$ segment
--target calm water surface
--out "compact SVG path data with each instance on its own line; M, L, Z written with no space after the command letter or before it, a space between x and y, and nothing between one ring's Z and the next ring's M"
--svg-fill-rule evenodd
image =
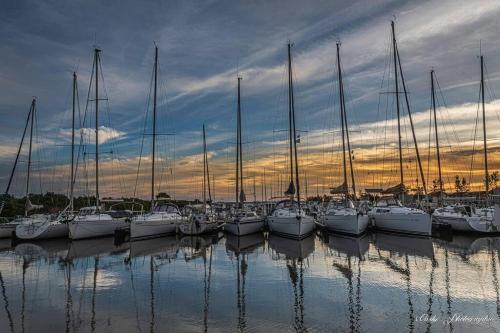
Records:
M75 241L58 240L12 245L10 240L0 240L0 332L236 332L332 332L496 332L500 331L499 269L500 238L456 236L451 240L419 239L380 233L373 233L357 239L318 234L301 241L259 234L237 238L221 234L208 237L168 237L115 245L113 238Z

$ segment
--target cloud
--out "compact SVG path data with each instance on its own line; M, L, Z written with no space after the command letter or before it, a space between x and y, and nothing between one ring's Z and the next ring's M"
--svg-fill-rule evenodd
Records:
M126 133L113 128L111 128L104 126L99 126L99 144L103 144L110 140L117 139L121 139L125 137ZM91 144L95 144L95 128L82 128L75 131L75 141L77 145L79 141L81 135L85 143ZM63 138L69 140L72 135L72 129L61 129L60 134Z
M340 39L349 122L360 182L364 187L374 175L387 182L397 173L391 166L384 172L380 160L392 163L395 151L394 113L390 105L378 105L381 92L390 91L387 79L390 74L390 20L396 15L396 30L406 81L409 89L417 136L423 154L429 149L429 69L435 67L448 109L439 108L439 119L446 172L450 178L459 168L469 168L477 106L479 70L479 39L486 59L488 132L493 168L497 167L499 105L495 93L500 86L500 44L498 40L500 4L492 1L457 1L449 0L420 2L383 0L369 1L311 1L307 6L300 0L291 0L285 6L279 1L255 2L210 1L202 4L186 1L177 3L147 2L138 6L134 1L124 0L118 5L79 1L63 6L51 2L35 3L6 3L0 12L0 29L2 61L0 65L0 141L0 174L7 175L32 95L38 96L40 134L45 137L46 167L57 168L60 164L49 159L60 150L61 138L66 144L69 138L72 70L78 70L81 107L85 105L92 65L93 44L103 49L103 72L108 101L110 122L102 122L101 143L114 143L116 160L103 159L103 164L114 162L115 179L118 173L129 189L134 182L153 65L153 40L160 46L160 67L158 124L162 133L176 133L175 137L162 137L159 144L167 164L176 167L176 187L187 197L197 195L199 178L196 161L201 150L201 124L206 123L211 166L222 192L230 194L236 99L236 74L243 75L242 100L246 166L249 188L253 188L252 177L267 169L269 185L278 193L279 176L287 171L279 165L286 164L286 133L274 133L286 127L286 43L289 38L295 44L292 50L298 128L307 132L300 147L302 162L310 184L337 182L339 139L335 83L335 44ZM407 117L403 117L405 146L409 142L407 154L412 152ZM85 124L84 135L90 144L94 139L93 125ZM472 173L478 183L479 158ZM150 113L145 126L151 126ZM482 142L476 137L476 146Z

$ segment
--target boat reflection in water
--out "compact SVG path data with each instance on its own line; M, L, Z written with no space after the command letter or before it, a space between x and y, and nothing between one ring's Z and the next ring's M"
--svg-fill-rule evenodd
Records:
M115 237L104 237L100 238L95 238L72 241L68 252L67 259L84 258L88 257L109 256L118 255L126 253L130 247L130 243L115 244Z
M323 241L327 244L332 260L332 266L335 271L339 272L345 280L347 291L347 298L343 305L347 307L347 312L349 320L349 330L352 332L361 332L361 328L362 296L361 292L362 288L362 265L366 260L366 256L369 249L369 236L365 234L358 236L352 236L328 233L323 234Z
M434 252L432 240L428 237L415 237L393 233L378 232L372 234L372 240L378 250L387 251L403 256L407 255L420 257L424 257L432 259L434 258Z
M184 251L184 258L186 262L188 262L198 258L203 258L203 311L202 320L203 332L208 332L208 323L210 307L210 293L212 277L213 251L218 242L222 237L222 233L217 233L212 235L198 236L186 236L181 239L181 245Z
M436 241L437 245L444 248L448 251L458 255L466 261L472 255L479 253L482 251L496 250L500 250L500 237L489 237L467 234L461 233L463 234L453 234L452 239L448 240L437 239Z
M407 326L410 331L417 329L416 317L420 314L415 309L415 305L418 301L418 287L415 286L416 282L412 281L418 270L430 271L428 285L429 291L427 303L428 307L426 313L431 318L433 314L432 309L432 305L434 301L434 280L435 270L438 264L435 258L432 240L428 237L413 237L390 233L379 232L372 234L372 239L379 255L371 260L381 261L386 266L388 271L395 274L402 280L405 286L406 302L408 307L407 314L408 321ZM426 331L431 331L432 321L426 321L427 326Z
M418 238L382 233L369 233L363 237L350 237L334 234L313 235L300 241L267 234L257 234L240 237L220 234L177 238L172 236L116 245L112 237L77 241L51 240L5 246L0 255L0 332L146 332L180 331L249 332L332 332L388 332L399 331L428 332L495 332L500 321L499 262L500 238L458 235L449 241L438 239ZM444 321L455 314L488 315L491 321L478 323ZM418 320L423 315L438 317L438 323Z
M269 247L274 251L273 258L278 259L305 260L310 254L314 253L315 245L315 237L312 235L300 240L287 238L270 234L269 233L268 241Z
M294 322L293 327L296 332L306 332L307 328L305 324L304 281L304 273L307 265L305 262L308 256L314 252L315 246L315 237L312 235L300 240L285 238L270 234L268 240L269 246L274 252L272 257L276 260L285 259L288 273L293 290L294 304L293 308L294 312Z
M248 235L240 236L233 235L229 233L225 235L226 241L226 251L233 253L237 255L241 253L245 253L248 254L253 252L257 249L263 246L265 241L263 233L256 233Z
M44 240L33 242L24 242L16 245L15 249L15 253L20 256L28 257L32 260L43 259L53 259L58 258L64 260L67 256L70 246L70 241L66 239L54 239L50 240Z
M256 233L242 236L238 236L228 233L225 235L226 241L226 251L231 261L235 260L236 270L236 306L238 311L237 326L237 332L243 332L247 330L246 305L246 300L247 296L246 291L246 277L248 269L248 255L255 252L260 248L264 246L265 241L263 233Z
M160 258L175 259L179 248L179 243L176 235L170 235L172 236L167 236L156 238L141 240L136 240L130 243L129 257L130 259L138 257L154 256Z
M354 257L363 258L367 252L369 248L369 237L366 233L358 237L331 233L327 233L324 236L324 240L328 245L328 247L336 252L340 255L345 255L349 257Z

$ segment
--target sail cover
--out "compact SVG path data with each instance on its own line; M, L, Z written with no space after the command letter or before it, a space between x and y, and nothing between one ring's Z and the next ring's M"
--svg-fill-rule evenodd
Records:
M285 195L294 195L295 193L295 186L293 182L294 181L291 181L287 190L285 193Z

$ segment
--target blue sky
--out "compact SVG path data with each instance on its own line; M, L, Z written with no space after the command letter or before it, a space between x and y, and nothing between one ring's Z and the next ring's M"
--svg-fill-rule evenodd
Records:
M68 141L71 71L78 70L81 102L84 109L91 68L93 46L98 45L102 49L103 71L109 104L102 119L116 154L113 175L102 174L107 194L117 196L131 194L135 179L153 60L154 42L159 45L161 73L160 132L175 133L175 150L172 136L160 139L161 155L166 159L165 184L158 187L172 191L173 177L180 197L197 197L200 144L200 132L203 121L207 124L211 158L222 196L230 196L232 161L236 97L236 75L242 75L243 105L249 188L256 173L257 183L262 182L262 168L275 168L268 174L278 175L275 142L285 137L278 131L285 126L285 68L287 40L292 40L296 89L296 100L299 128L308 132L308 148L302 147L303 155L317 160L320 150L332 150L339 140L323 138L339 125L335 117L335 42L342 40L342 63L356 150L375 146L368 128L382 121L379 103L382 78L386 75L390 37L390 20L395 17L400 52L416 120L421 119L420 138L425 142L429 104L429 69L435 68L448 109L442 115L451 115L449 131L458 131L459 141L451 138L445 144L452 145L470 141L478 96L479 63L478 58L480 40L487 65L490 139L498 138L498 112L500 104L495 103L500 77L500 19L500 3L493 1L373 1L141 1L27 1L3 2L0 6L0 118L0 186L5 186L31 98L37 96L39 114L40 158L46 168L58 165L63 170L69 159L60 145ZM332 185L337 179L326 164L303 161L308 171L323 187ZM63 172L59 181L45 169L44 190L65 191ZM23 168L21 164L18 183L22 180ZM146 137L144 154L149 152ZM363 133L356 139L356 130Z

